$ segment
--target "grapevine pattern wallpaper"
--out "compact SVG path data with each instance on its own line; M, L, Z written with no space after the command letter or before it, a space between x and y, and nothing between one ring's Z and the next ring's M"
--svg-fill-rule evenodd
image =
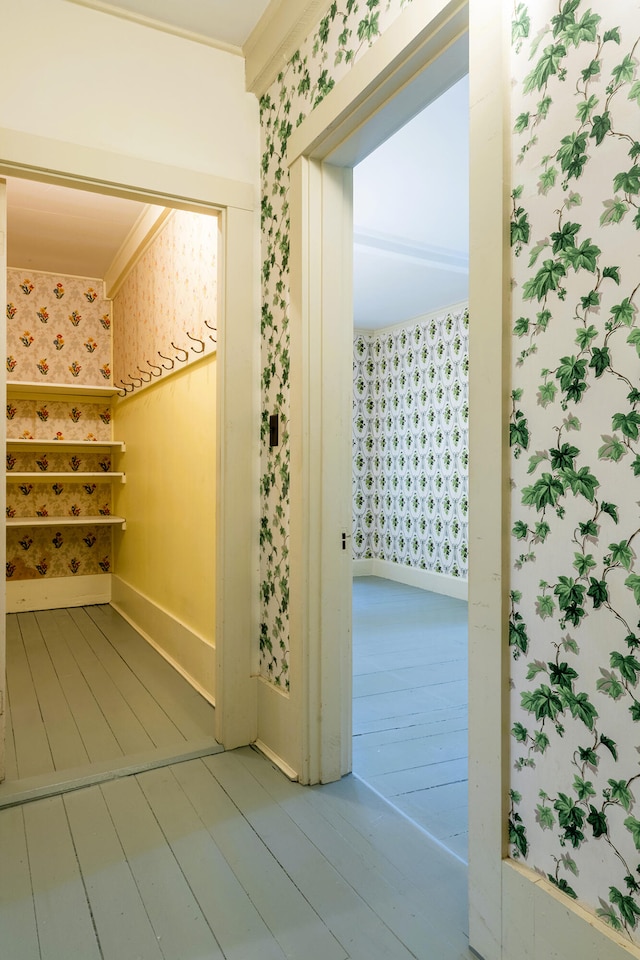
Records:
M385 332L357 333L354 339L353 462L353 559L380 559L441 574L466 578L468 562L468 309L464 308L396 327Z
M512 556L510 638L512 657L512 767L509 829L512 855L545 876L570 898L576 898L630 940L640 943L640 561L639 477L640 473L640 270L640 137L639 6L624 0L590 4L582 0L513 4L512 39L512 168L513 372L510 435L512 455Z
M262 313L261 318L262 353L261 396L261 512L260 525L261 579L260 670L262 676L284 690L289 689L289 569L288 550L289 528L289 351L289 174L286 162L287 143L292 132L322 100L411 0L336 0L313 32L293 55L270 88L260 99L261 135ZM273 413L279 417L281 442L277 448L269 448L269 418Z

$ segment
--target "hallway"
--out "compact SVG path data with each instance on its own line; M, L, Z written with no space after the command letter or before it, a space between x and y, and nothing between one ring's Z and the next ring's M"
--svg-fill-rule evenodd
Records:
M181 763L0 811L0 928L3 932L3 952L13 960L114 960L137 958L161 960L408 960L469 960L466 929L466 868L429 839L356 778L311 788L292 783L249 747Z

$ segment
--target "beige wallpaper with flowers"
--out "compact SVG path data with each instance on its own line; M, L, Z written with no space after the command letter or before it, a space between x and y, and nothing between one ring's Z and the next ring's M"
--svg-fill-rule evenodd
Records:
M7 379L17 381L67 383L107 386L111 384L111 319L110 302L104 298L102 280L8 268L7 276Z
M60 518L60 526L7 528L6 580L11 581L110 573L112 561L111 528L90 523L90 517L110 515L112 507L111 482L106 478L81 476L87 473L107 474L112 468L112 454L98 443L111 439L111 413L108 400L13 397L9 386L6 408L8 446L6 456L7 486L7 518ZM111 303L104 298L102 280L9 268L7 286L7 377L8 381L111 387ZM96 441L96 449L60 447L62 441ZM65 526L65 517L88 517L87 526ZM20 446L25 439L47 442L40 447ZM34 477L18 477L19 473L34 473ZM51 476L63 472L67 477Z
M184 366L188 361L216 351L217 301L217 246L219 222L217 217L183 211L173 211L150 246L131 271L114 298L114 358L115 384L131 393Z

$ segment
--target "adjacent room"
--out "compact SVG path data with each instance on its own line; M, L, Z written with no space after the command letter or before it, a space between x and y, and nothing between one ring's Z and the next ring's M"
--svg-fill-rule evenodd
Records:
M468 452L468 80L466 75L354 168L353 637L354 685L353 714L353 772L461 859L467 860L467 686Z

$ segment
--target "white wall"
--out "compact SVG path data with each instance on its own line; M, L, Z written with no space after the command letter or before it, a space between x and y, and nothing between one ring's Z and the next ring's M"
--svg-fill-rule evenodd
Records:
M6 129L193 170L225 178L257 184L259 139L257 99L244 90L244 62L240 57L60 0L0 0L3 46L0 62L0 155L6 156Z

